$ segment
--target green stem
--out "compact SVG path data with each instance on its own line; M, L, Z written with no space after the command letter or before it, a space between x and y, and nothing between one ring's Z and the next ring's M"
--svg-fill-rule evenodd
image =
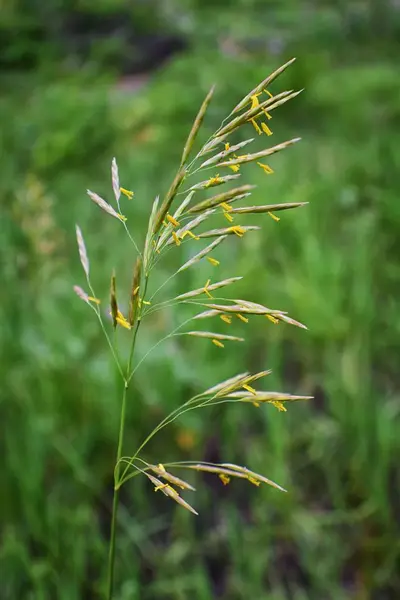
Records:
M113 590L115 558L116 534L116 525L119 502L119 491L120 489L117 483L119 480L119 464L122 454L123 441L125 425L127 391L128 387L127 382L124 382L124 388L121 407L120 425L117 452L117 466L115 474L115 478L112 513L109 552L108 575L108 600L112 600Z
M121 405L120 422L116 461L116 467L114 477L114 484L113 501L110 536L108 570L108 586L107 599L112 600L113 594L115 561L117 517L119 504L120 482L120 469L123 446L125 428L127 397L127 392L131 378L129 376L131 372L134 352L137 336L141 321L141 312L136 323L135 329L133 334L129 356L126 373L124 377L124 387ZM145 297L147 287L148 279L145 278L143 298Z

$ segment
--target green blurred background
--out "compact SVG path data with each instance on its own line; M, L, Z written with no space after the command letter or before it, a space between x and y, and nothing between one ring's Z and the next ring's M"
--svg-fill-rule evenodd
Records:
M400 199L400 78L400 5L395 0L153 0L130 2L119 0L3 0L0 6L1 385L0 597L5 600L98 599L105 573L120 386L95 318L72 292L72 284L84 284L73 228L78 221L86 237L95 289L105 299L112 267L116 268L121 291L128 283L135 255L117 223L95 207L84 194L87 186L111 200L110 161L117 156L122 185L135 191L134 201L126 201L128 222L141 240L153 198L166 190L178 164L183 143L205 93L215 81L218 88L203 131L204 140L249 89L293 55L299 59L274 85L271 91L305 87L305 93L273 114L274 144L299 135L304 141L269 161L276 173L268 178L255 167L246 178L257 185L256 202L309 201L308 208L283 214L279 224L265 216L262 231L219 248L219 276L247 275L233 293L284 310L309 326L309 332L259 321L234 327L249 340L240 347L213 348L208 342L177 338L159 347L140 370L130 393L126 453L132 452L143 437L161 418L192 394L238 372L272 368L268 388L315 395L312 403L291 405L288 413L244 407L190 413L153 441L146 454L154 461L200 459L243 463L288 487L288 495L236 481L225 487L215 478L197 476L193 503L201 514L196 519L155 492L146 480L136 479L124 486L117 556L117 599L225 600L388 599L400 598L399 548L399 385ZM187 314L164 312L142 329L139 355ZM214 268L205 265L181 275L166 291L167 296L202 285ZM161 283L183 259L175 252L161 263L154 285Z

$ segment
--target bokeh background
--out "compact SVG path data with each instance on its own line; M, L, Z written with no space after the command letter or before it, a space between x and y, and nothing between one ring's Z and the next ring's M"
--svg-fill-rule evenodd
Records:
M97 209L84 194L88 187L111 200L110 159L117 156L122 185L135 191L135 200L125 202L129 223L141 240L154 196L166 190L176 170L184 141L200 103L213 82L218 88L203 131L204 140L245 93L279 65L296 55L299 60L272 86L274 92L305 87L305 93L273 114L274 144L299 135L304 141L269 161L276 173L268 177L255 167L246 179L259 185L253 196L257 202L309 201L307 208L283 214L279 224L265 216L262 231L219 248L219 276L246 275L234 293L286 311L309 326L309 331L258 321L235 327L248 338L244 345L219 350L207 342L177 338L158 348L138 372L129 400L126 453L134 450L144 435L168 412L196 392L238 372L272 368L268 388L315 395L310 404L293 404L286 414L272 408L241 407L190 413L153 441L146 454L153 460L195 459L237 461L267 475L289 489L288 495L236 481L225 488L217 478L197 476L193 503L201 513L196 519L153 490L147 481L135 479L123 488L116 584L118 600L187 599L385 599L400 598L399 549L399 436L400 148L400 4L395 0L132 0L3 0L0 6L1 232L1 338L0 595L3 600L98 599L105 573L120 385L93 314L72 293L72 284L84 284L74 233L75 221L83 228L91 261L94 287L106 299L111 269L116 267L120 290L127 289L135 256L118 223ZM186 317L186 311L166 312L143 327L138 354L143 354L163 333ZM165 291L167 296L202 285L214 267L203 265L175 280ZM156 273L157 286L183 259L172 251Z

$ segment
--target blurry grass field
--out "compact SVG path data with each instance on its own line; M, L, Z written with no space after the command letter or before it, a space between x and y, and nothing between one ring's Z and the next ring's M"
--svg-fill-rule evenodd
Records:
M260 202L309 201L309 207L283 214L279 224L267 218L262 232L219 250L219 274L246 275L235 293L283 309L310 327L308 332L265 322L264 328L243 324L242 333L252 341L239 350L227 347L224 352L200 341L171 340L154 351L140 370L129 404L128 452L166 414L195 391L245 369L272 368L270 388L315 395L312 403L293 405L285 415L269 407L191 413L151 443L151 457L238 461L251 466L289 489L288 495L235 482L226 487L206 476L196 505L201 515L196 520L173 506L138 479L124 488L117 568L120 600L171 598L279 600L397 598L400 592L399 563L399 347L400 233L399 174L400 87L396 63L382 51L370 60L349 59L344 65L300 46L299 61L282 79L286 88L306 87L305 93L274 117L274 144L299 135L304 141L270 161L276 173L269 177L255 169L252 180L259 185L253 197ZM73 295L72 285L83 281L73 233L76 220L85 232L95 287L106 296L112 267L128 285L134 257L121 232L85 196L87 186L110 198L111 189L109 167L112 155L118 158L122 186L135 190L135 200L126 201L129 224L142 233L155 195L166 190L178 163L181 147L205 91L217 80L219 89L205 125L211 130L246 91L282 61L218 55L203 48L175 59L134 95L121 89L112 77L98 76L89 71L41 78L31 75L5 77L0 100L2 139L0 194L2 213L1 393L0 546L2 598L31 600L95 598L105 571L119 393L116 379L97 323ZM138 349L143 355L169 325L173 316L167 311L148 325ZM213 268L209 264L171 283L177 293L203 285ZM160 284L176 265L173 253L158 270Z

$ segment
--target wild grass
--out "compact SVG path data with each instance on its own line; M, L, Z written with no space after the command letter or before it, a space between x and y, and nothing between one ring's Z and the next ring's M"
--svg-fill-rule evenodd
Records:
M121 379L122 392L114 476L114 485L109 550L107 600L114 598L114 578L120 495L124 484L138 476L144 476L158 491L195 515L199 515L181 492L196 491L191 484L175 474L175 470L214 473L225 486L233 479L244 479L256 486L267 484L283 492L283 488L266 477L244 466L233 463L198 460L172 461L162 455L154 465L143 457L143 452L154 436L188 412L219 405L244 403L257 408L270 404L281 412L287 412L286 404L312 397L257 389L260 380L272 373L268 370L251 373L247 371L235 374L192 396L160 421L133 452L126 454L125 446L127 406L134 401L131 392L136 372L150 353L164 341L180 336L206 340L223 350L226 343L244 342L244 338L232 334L238 321L247 324L251 318L260 320L264 317L275 326L288 324L307 329L305 325L290 317L287 312L248 300L226 297L224 289L242 279L235 274L229 279L218 274L220 261L215 258L215 249L232 237L239 240L260 228L241 224L237 219L242 214L258 216L264 214L279 222L276 213L303 207L306 202L235 206L237 202L249 197L254 186L243 185L215 193L213 189L230 183L229 169L241 177L247 165L257 165L268 176L274 170L264 162L266 158L291 146L297 138L254 152L249 151L253 138L236 144L232 137L243 127L253 126L258 135L272 136L272 129L265 123L270 121L274 110L299 94L291 90L274 95L267 88L294 61L291 60L267 77L243 98L195 154L193 148L214 92L213 87L202 103L184 147L179 168L162 202L157 195L152 205L142 248L137 240L141 232L129 228L123 202L125 198L137 202L133 192L121 186L118 166L115 157L111 165L111 178L115 207L92 190L87 191L89 198L109 216L121 225L136 254L133 264L133 276L131 286L122 296L130 308L122 313L121 289L117 289L117 275L112 272L109 298L105 305L97 295L91 282L89 258L81 228L76 224L76 234L80 260L86 280L86 290L75 284L74 291L96 316ZM177 312L179 324L156 342L140 360L136 358L135 351L138 336L149 317L171 308ZM205 258L209 263L207 280L203 286L176 296L170 296L164 301L155 300L161 290L183 271L197 267ZM152 272L168 250L179 250L182 245L189 246L190 258L152 292ZM120 328L129 338L129 351L124 358L118 335ZM181 304L193 308L192 316L183 320L179 317ZM229 226L209 228L225 220ZM205 329L200 326L204 320L212 324ZM210 176L205 181L203 172L211 170ZM201 240L215 238L205 246ZM246 154L237 154L246 145ZM214 169L224 170L222 177ZM146 387L138 393L146 396ZM181 192L185 196L182 200L177 197ZM197 175L201 183L192 178Z
M308 200L311 207L287 213L278 224L265 215L264 235L256 232L221 247L220 263L227 273L248 274L235 287L238 296L283 309L308 325L310 331L272 325L266 337L253 319L235 332L252 341L222 350L203 340L172 338L156 348L136 375L132 394L147 407L145 412L129 407L127 439L133 449L147 432L189 396L236 371L271 368L270 388L313 393L316 399L285 414L243 406L202 414L190 411L153 440L148 452L153 465L163 455L182 458L240 462L280 483L290 494L233 481L226 487L213 476L203 478L195 497L199 517L192 517L139 478L122 488L117 573L119 598L219 597L235 598L352 598L356 595L397 597L399 552L395 501L398 484L398 318L396 301L398 284L398 142L395 133L398 114L396 67L369 41L372 63L353 64L349 57L321 71L321 52L301 46L302 61L283 76L289 80L294 70L308 91L276 115L274 136L283 131L278 142L300 134L304 141L276 157L264 196L265 174L257 167L248 182L259 185L252 196L257 204ZM42 84L25 77L23 94L15 83L2 98L3 145L0 188L4 221L1 238L3 286L1 344L3 350L1 404L3 466L1 470L1 546L2 592L5 598L90 598L99 595L107 546L114 437L118 427L118 384L97 324L71 296L71 287L81 276L72 232L77 213L90 252L94 287L105 300L113 266L117 267L117 289L130 289L134 252L128 259L115 222L88 201L82 192L89 184L104 197L110 191L109 156L117 155L124 185L136 191L127 223L144 230L150 206L138 201L168 187L172 169L177 165L194 109L202 100L187 83L194 69L207 62L210 80L222 79L204 125L208 137L241 93L265 74L257 62L212 64L199 55L174 63L135 99L114 94L110 109L102 81L66 78ZM173 312L158 313L136 348L141 359L166 329L178 326ZM205 284L209 264L201 264L171 281L171 297ZM153 273L155 289L179 267L187 246L171 251ZM39 244L38 223L54 247ZM179 309L189 318L192 308L185 305ZM163 98L156 114L151 108ZM177 93L185 83L187 94Z

